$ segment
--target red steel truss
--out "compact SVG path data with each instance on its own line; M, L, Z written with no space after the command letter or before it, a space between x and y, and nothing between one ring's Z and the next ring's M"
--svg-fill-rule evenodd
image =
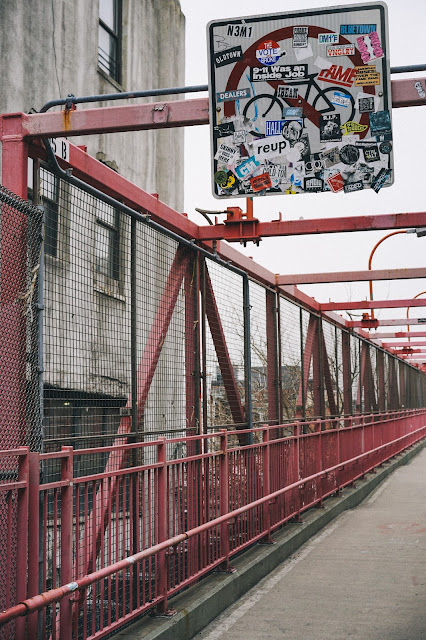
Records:
M298 418L302 418L303 399L312 381L315 415L323 415L326 398L330 421L339 420L322 321L323 316L344 329L358 329L358 334L368 340L367 330L383 325L412 325L426 323L426 319L345 321L335 310L426 306L426 300L364 301L319 303L296 288L297 276L276 276L220 240L237 241L256 240L263 237L387 229L416 228L426 226L426 212L404 213L328 219L260 222L231 211L237 222L199 226L91 157L82 149L70 143L70 161L60 165L73 168L74 175L138 211L149 214L155 222L210 251L215 240L217 254L271 289L267 298L268 410L270 419L282 422L282 407L277 397L278 381L281 374L277 356L276 324L271 319L277 313L275 291L297 302L310 312L303 353L302 373L298 389ZM20 113L0 116L0 138L3 144L3 184L22 198L27 199L27 157L46 159L39 138L208 124L208 104L206 99L131 106L76 110L28 115ZM176 253L137 371L137 414L141 417L181 286L185 291L185 339L188 429L196 423L199 391L191 375L195 367L195 307L189 304L194 273L188 250L181 248ZM363 340L360 355L360 374L356 392L352 390L350 334L343 331L341 350L343 385L343 407L345 415L384 411L385 406L399 408L411 391L403 369L397 366L394 358L389 359L389 382L385 384L384 351L377 351L377 389L375 383L369 343ZM129 416L123 415L116 441L112 447L100 488L95 492L93 509L83 514L84 530L77 551L78 571L86 572L94 569L99 548L105 541L105 533L116 497L120 471L130 450L126 438L131 424ZM7 359L4 345L0 345L1 367L0 394L13 387L13 407L8 400L7 428L18 434L23 422L22 381L25 377L25 323L17 315L11 327ZM245 423L245 415L211 281L207 273L205 280L207 318L234 423ZM167 503L167 454L164 441L158 445L156 486L162 501L158 508L158 558L156 566L159 575L149 606L158 605L165 611L168 596L178 589L169 587L166 573ZM355 468L354 455L363 459L362 473L424 435L424 427L414 413L411 421L401 416L405 428L390 441L391 449L386 455L374 440L360 452L352 442L345 464ZM217 462L221 483L221 521L204 525L204 532L220 524L221 556L216 563L205 562L195 576L229 560L231 543L223 540L232 507L229 496L222 492L229 487L228 464L222 463L227 451L226 435L221 435L221 462ZM306 274L310 282L327 282L425 277L426 269L355 272L347 274ZM332 486L313 492L307 482L303 508L319 503L324 497L360 475L354 471L350 476L339 458L327 471L334 473ZM13 253L3 234L1 262L1 279L15 276L17 291L22 291L25 260L24 250ZM72 452L64 450L60 488L62 503L71 511L61 519L63 531L72 528ZM413 87L414 81L392 81L393 103L395 107L425 104ZM264 519L268 530L256 531L237 550L269 535L272 527L301 512L301 506L296 497L296 504L271 520L270 506ZM298 477L288 478L282 491L300 496L299 486L308 480L314 481L314 487L327 485L320 469L307 469L303 482ZM403 359L426 355L418 343L397 343L383 343L383 348ZM190 460L201 459L204 435L197 439L186 438ZM299 424L294 427L295 440L289 438L289 446L294 454L290 467L298 466L299 443L303 435ZM25 238L26 218L18 216L13 222L2 220L2 234L15 228ZM65 574L73 575L69 543L63 543L61 560ZM266 504L270 493L270 477L263 487L263 494L244 511ZM69 601L60 612L60 625L71 630ZM244 459L237 469L240 474L249 468L256 470L258 462ZM29 576L29 595L37 593L36 567ZM379 426L366 429L364 422L353 423L365 433L379 433ZM318 421L314 431L319 442L325 423ZM28 542L38 558L38 535ZM269 434L259 446L269 452ZM336 421L335 440L341 442L340 427ZM260 474L254 473L254 481L260 493ZM375 333L369 337L376 340L389 335ZM183 587L196 578L181 579ZM10 301L2 297L2 310ZM262 468L270 470L268 457ZM34 462L32 480L37 484L35 469ZM136 613L148 607L144 601ZM21 597L24 592L21 580L19 586ZM80 478L76 482L83 486L85 480ZM275 463L272 473L279 473ZM126 408L133 404L130 396ZM192 484L188 491L197 491Z
M208 104L206 99L179 101L109 107L34 114L6 114L0 117L0 138L2 142L4 185L26 200L27 190L27 157L46 157L39 142L41 137L68 136L94 133L208 124ZM70 143L70 163L61 165L72 167L75 175L139 211L147 213L156 221L186 238L199 242L208 249L212 240L248 240L271 236L328 233L381 229L418 228L426 225L426 212L361 216L329 219L260 222L254 219L244 220L244 215L239 223L199 226L160 201L154 195L148 194L91 157L83 150ZM218 242L217 251L225 259L230 260L267 285L275 287L290 298L304 305L312 311L325 314L340 325L370 329L384 324L385 320L349 322L328 312L340 310L383 308L426 305L424 300L333 302L320 304L294 287L304 276L276 276L235 251L228 245ZM425 269L387 270L339 274L307 275L311 282L330 282L401 277L424 277ZM416 92L412 81L392 81L394 107L419 105L426 103ZM9 366L1 367L5 380L15 380L26 356L20 351L24 342L24 323L17 321L14 325L16 357ZM7 256L7 244L2 242L2 276L7 278L7 269L17 272L25 259L21 255ZM19 416L19 409L22 405L19 391L15 395L16 407L15 416ZM234 418L242 415L241 407L236 406L232 409ZM235 391L235 381L230 380L229 395ZM20 418L12 428L18 433ZM220 325L214 337L220 341ZM24 219L20 223L24 232ZM233 210L230 217L238 214ZM151 364L155 367L155 357Z

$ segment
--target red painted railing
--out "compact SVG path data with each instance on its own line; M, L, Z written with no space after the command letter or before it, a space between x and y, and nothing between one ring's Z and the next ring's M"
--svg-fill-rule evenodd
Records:
M26 529L29 508L30 535L28 577L28 599L0 614L5 637L36 638L41 628L41 638L102 638L151 608L167 614L169 598L215 568L226 570L233 555L257 541L270 539L271 532L331 495L426 436L426 410L411 410L386 414L292 424L234 432L223 431L205 436L177 438L136 444L74 451L69 446L57 453L35 454L23 449L15 453L22 459L20 476L14 488L21 493L22 530ZM79 459L108 455L112 452L133 459L134 467L82 477L78 475ZM178 458L175 453L183 448L199 453ZM41 568L36 546L30 544L42 539ZM48 480L56 472L57 478L48 482L40 481L39 469ZM243 433L250 444L240 446ZM86 566L94 567L88 575L83 575Z

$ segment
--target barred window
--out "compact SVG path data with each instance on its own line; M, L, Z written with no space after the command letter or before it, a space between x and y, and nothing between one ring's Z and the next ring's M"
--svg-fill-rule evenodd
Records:
M98 63L100 68L116 81L120 83L120 66L121 32L120 26L121 20L121 0L99 0L99 32Z
M58 177L42 168L40 169L40 179L42 202L44 206L45 224L45 235L44 248L46 254L56 258L58 253L58 224L59 202L59 181Z
M96 217L95 244L95 264L96 272L115 280L119 280L119 212L109 205L100 201L97 202Z

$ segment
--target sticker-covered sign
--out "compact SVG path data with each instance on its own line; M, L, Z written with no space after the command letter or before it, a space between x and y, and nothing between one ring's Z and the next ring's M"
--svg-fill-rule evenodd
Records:
M213 21L207 26L208 38L211 140L212 144L212 187L214 196L220 198L328 192L345 194L372 188L376 193L393 183L393 157L387 7L383 1L361 4Z

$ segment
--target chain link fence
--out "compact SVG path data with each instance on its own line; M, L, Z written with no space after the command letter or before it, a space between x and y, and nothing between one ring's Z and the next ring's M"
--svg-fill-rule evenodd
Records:
M34 451L41 451L42 445L40 354L40 311L39 307L40 267L42 259L42 212L4 188L0 187L0 398L0 452L0 578L0 606L2 610L15 603L18 574L18 559L22 551L18 544L20 537L18 527L19 491L15 485L20 479L20 458L12 452L24 444ZM18 254L21 268L17 271L14 266ZM21 580L25 580L21 567Z

